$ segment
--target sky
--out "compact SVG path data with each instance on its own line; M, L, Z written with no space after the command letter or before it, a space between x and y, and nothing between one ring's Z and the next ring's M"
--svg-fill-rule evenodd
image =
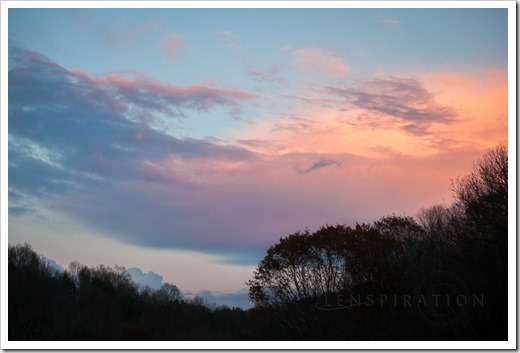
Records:
M326 224L349 224L371 222L391 214L415 216L422 207L453 202L450 182L469 172L473 161L508 136L508 9L394 9L390 8L290 9L93 9L8 9L8 239L11 244L28 242L39 252L66 268L73 259L87 265L121 265L177 285L184 292L210 291L241 294L259 261L282 236L307 228L312 231Z

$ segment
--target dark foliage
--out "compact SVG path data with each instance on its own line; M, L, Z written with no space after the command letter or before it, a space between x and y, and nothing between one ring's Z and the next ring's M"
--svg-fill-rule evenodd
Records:
M507 145L501 144L478 161L470 174L454 181L453 186L456 201L450 208L439 205L420 210L417 223L412 217L387 216L371 224L325 226L312 233L307 230L288 235L269 248L248 284L255 307L247 311L237 308L208 306L201 298L183 299L178 288L166 282L158 291L133 283L124 267L88 267L74 261L64 273L54 273L28 244L8 246L8 300L9 340L507 340Z
M73 262L65 272L57 274L47 268L41 258L28 244L9 246L9 277L8 281L9 305L9 340L209 340L260 339L251 313L237 308L219 307L209 307L201 298L183 299L178 288L166 282L159 290L139 286L132 281L124 268L117 266L113 268L101 265L92 268Z

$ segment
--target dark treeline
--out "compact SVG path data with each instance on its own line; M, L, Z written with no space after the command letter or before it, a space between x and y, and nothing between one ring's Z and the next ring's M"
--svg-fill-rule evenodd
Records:
M123 267L86 267L74 261L62 274L52 271L29 244L9 246L8 296L9 340L507 340L507 260L508 212L507 195L508 167L507 144L500 144L477 161L469 174L452 182L455 201L451 206L437 205L420 210L417 219L395 215L384 217L372 224L324 226L314 232L306 230L287 235L269 249L248 284L254 308L246 311L238 308L210 306L200 298L187 299L182 297L177 287L167 283L159 290L139 286L132 281Z
M239 340L258 339L250 313L237 308L231 308L224 306L216 307L209 304L199 297L183 299L179 290L175 285L165 283L159 290L143 287L133 282L123 266L114 268L106 266L88 267L73 261L67 270L61 273L55 271L27 244L19 245L9 246L8 310L8 330L9 340Z

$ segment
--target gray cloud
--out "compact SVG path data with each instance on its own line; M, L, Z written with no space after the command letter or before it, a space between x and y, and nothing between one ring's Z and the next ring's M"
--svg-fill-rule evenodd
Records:
M334 95L344 98L346 102L354 107L373 112L392 116L405 121L418 122L435 122L448 123L452 122L457 115L456 111L449 107L441 106L435 102L434 95L423 87L421 83L414 79L397 78L393 77L388 79L375 79L361 83L360 87L343 89L332 87L327 87L326 91Z
M68 71L42 55L13 47L9 53L9 95L8 148L9 200L10 216L17 217L39 214L39 206L48 207L72 216L97 231L134 244L150 247L193 249L222 255L232 263L245 264L257 264L266 245L255 241L252 246L246 238L236 241L238 234L248 234L257 239L265 234L266 228L258 226L256 231L246 231L251 226L234 221L235 206L227 200L230 195L211 186L202 184L168 164L168 160L178 160L182 164L218 161L225 163L251 163L259 157L244 147L228 145L224 142L210 139L178 139L155 129L149 120L137 118L132 111L120 108L122 103L131 101L133 106L143 110L150 106L145 97L152 96L152 90L165 92L186 111L231 104L238 108L242 99L249 100L241 91L215 89L202 86L171 89L163 85L150 85L144 97L144 103L140 100L136 80L130 82L137 87L127 87L118 81L106 85L91 78ZM248 205L241 216L250 215ZM247 258L242 254L253 254Z
M313 164L306 168L300 168L302 167L296 165L295 170L298 174L303 175L307 174L313 171L334 165L337 166L341 166L341 163L330 159L324 158L323 158L313 163Z
M219 145L204 140L178 139L155 130L145 122L132 119L131 112L121 111L119 98L113 96L121 94L144 109L151 107L144 97L139 98L138 89L114 88L117 94L109 87L100 86L68 71L39 54L14 48L10 51L9 90L9 165L10 186L22 188L38 194L63 191L74 184L62 182L67 181L90 185L99 183L99 178L123 179L148 178L155 176L142 172L148 162L158 162L171 155L189 159L196 158L217 158L235 160L247 160L255 156L242 148ZM219 98L219 92L210 89L206 93L200 88L180 92L179 103L182 107L189 100L188 108L207 107L217 103L228 104L227 98ZM175 106L175 89L171 94ZM145 97L154 95L150 91Z
M257 81L268 84L283 84L287 81L280 75L280 70L276 69L272 69L268 71L256 70L252 70L248 71L248 75Z
M64 268L62 266L52 259L42 256L42 262L47 265L52 274L60 274L64 272Z
M152 271L145 273L140 269L135 267L127 269L127 273L129 274L133 281L142 286L148 286L153 289L157 290L160 289L163 283L163 277L160 275Z
M208 290L205 290L197 292L187 292L182 294L188 298L198 296L204 299L208 304L218 306L227 306L231 308L238 307L246 310L252 308L253 306L252 302L249 300L248 289L242 289L234 293L226 293Z
M282 131L286 130L296 132L309 130L313 128L317 122L313 120L309 119L302 118L300 117L290 116L284 118L284 122L278 123L271 129L274 131Z

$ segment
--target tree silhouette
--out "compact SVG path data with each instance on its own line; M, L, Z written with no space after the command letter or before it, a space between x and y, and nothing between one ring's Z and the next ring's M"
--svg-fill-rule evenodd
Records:
M456 202L451 211L451 232L450 236L456 244L458 251L458 265L470 287L475 291L483 293L488 299L482 316L481 325L485 327L484 334L496 337L507 337L507 313L508 217L508 157L507 144L503 142L484 154L482 158L474 163L473 168L470 173L453 181L452 186ZM487 323L491 321L495 323L493 328Z
M404 242L420 233L421 229L413 219L404 217L390 216L381 219L372 225L358 224L354 227L343 225L325 226L313 233L307 231L290 234L268 249L267 254L255 271L252 279L247 283L250 288L250 297L256 308L264 309L291 338L300 338L329 339L331 334L337 334L330 329L338 315L326 314L320 310L323 300L336 301L344 296L354 296L402 291L404 285ZM354 318L356 308L349 312Z

